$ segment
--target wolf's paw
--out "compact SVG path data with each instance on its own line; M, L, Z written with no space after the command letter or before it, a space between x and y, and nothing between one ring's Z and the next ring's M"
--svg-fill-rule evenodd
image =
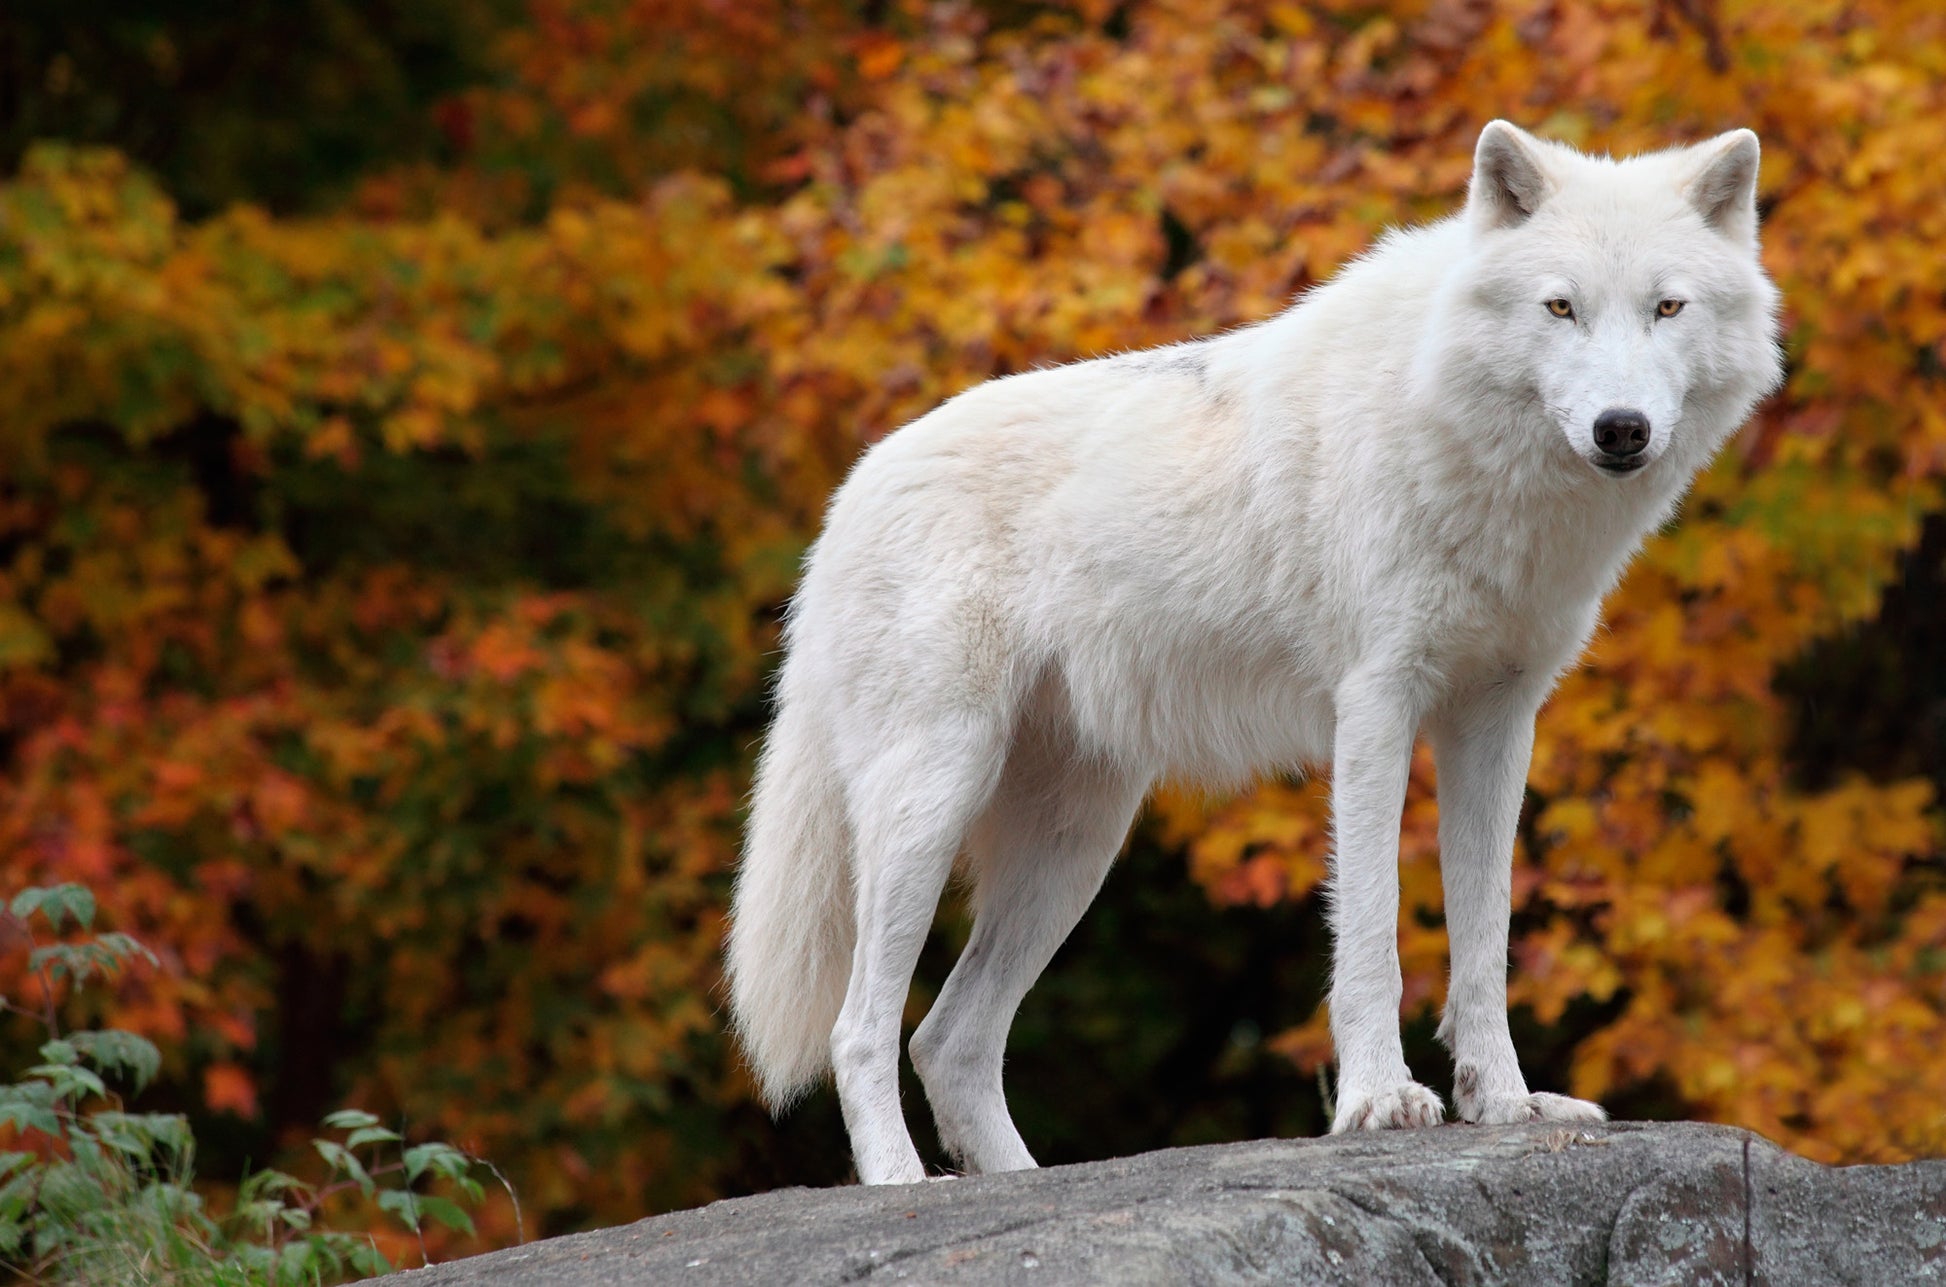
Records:
M1462 1063L1455 1071L1454 1090L1455 1112L1462 1121L1475 1124L1492 1125L1550 1121L1582 1122L1607 1120L1607 1113L1598 1104L1552 1093L1529 1093L1523 1087L1511 1093L1486 1089L1479 1067Z
M1586 1122L1606 1121L1606 1111L1595 1103L1552 1093L1539 1092L1527 1094L1456 1096L1456 1107L1462 1121L1484 1125L1513 1124L1545 1121Z
M1427 1127L1440 1124L1445 1118L1444 1104L1438 1095L1426 1087L1415 1082L1408 1082L1373 1094L1342 1093L1332 1128L1334 1134L1352 1131Z

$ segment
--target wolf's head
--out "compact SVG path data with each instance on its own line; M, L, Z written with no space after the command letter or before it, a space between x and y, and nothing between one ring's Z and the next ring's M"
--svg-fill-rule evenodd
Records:
M1695 146L1617 161L1588 156L1494 120L1479 137L1465 215L1468 257L1452 280L1442 332L1460 327L1464 338L1438 358L1443 385L1521 409L1516 419L1551 438L1557 434L1588 469L1618 478L1698 470L1781 377L1775 318L1778 296L1758 261L1756 195L1760 146L1750 130L1736 130ZM1547 452L1572 463L1551 440Z

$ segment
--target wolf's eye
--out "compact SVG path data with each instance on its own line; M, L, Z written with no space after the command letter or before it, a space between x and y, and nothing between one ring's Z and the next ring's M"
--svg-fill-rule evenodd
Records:
M1564 298L1555 298L1547 301L1545 306L1552 315L1558 318L1569 319L1574 318L1574 310L1570 301Z
M1658 303L1656 311L1659 318L1671 318L1681 312L1685 305L1685 301L1674 299L1664 299Z

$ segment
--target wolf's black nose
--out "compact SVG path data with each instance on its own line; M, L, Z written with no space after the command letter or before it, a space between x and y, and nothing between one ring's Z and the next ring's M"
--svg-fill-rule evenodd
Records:
M1651 429L1649 419L1640 412L1630 409L1609 408L1600 413L1594 422L1593 435L1596 448L1609 455L1623 457L1636 455L1643 451L1650 441Z

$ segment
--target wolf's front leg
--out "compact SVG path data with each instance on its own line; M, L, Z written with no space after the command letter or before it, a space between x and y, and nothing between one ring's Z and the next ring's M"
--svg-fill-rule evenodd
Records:
M1511 684L1496 689L1469 708L1435 724L1431 732L1437 767L1441 865L1451 957L1449 995L1439 1034L1455 1058L1455 1110L1464 1121L1488 1124L1549 1120L1603 1120L1606 1113L1596 1104L1560 1095L1528 1092L1508 1029L1506 981L1511 892L1511 858L1534 737L1534 717L1540 694Z
M1338 693L1332 799L1335 838L1330 905L1335 963L1330 998L1331 1025L1340 1073L1333 1131L1429 1126L1444 1119L1440 1097L1412 1079L1404 1060L1399 1023L1402 988L1398 950L1398 836L1418 718L1401 687L1379 679L1350 682Z

